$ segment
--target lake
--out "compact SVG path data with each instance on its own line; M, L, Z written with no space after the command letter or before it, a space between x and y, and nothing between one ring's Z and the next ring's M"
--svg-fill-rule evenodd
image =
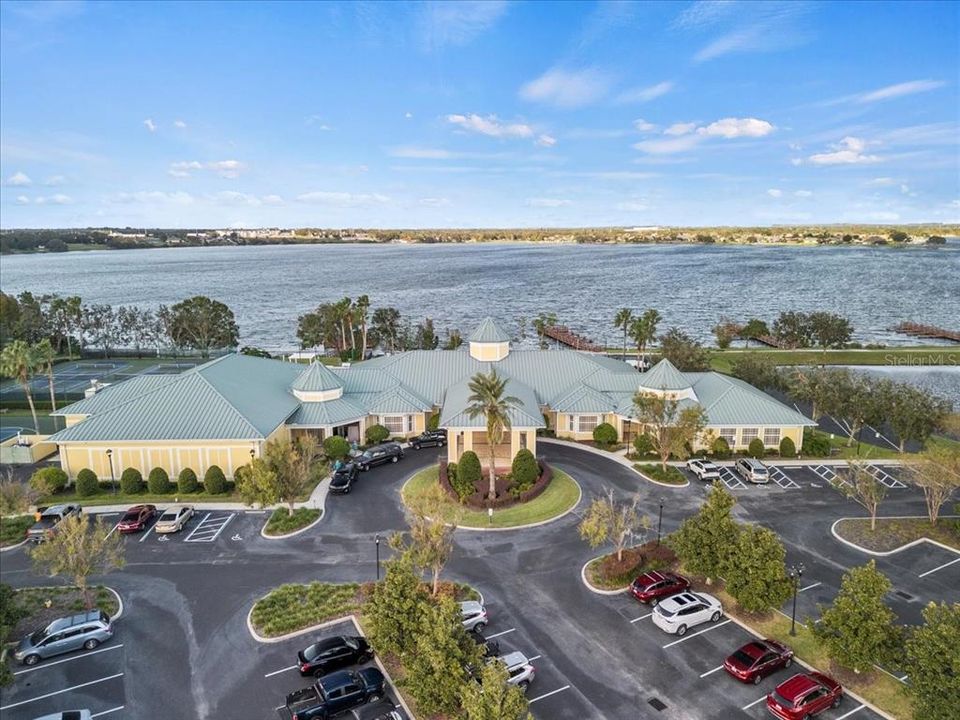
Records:
M11 255L0 258L0 287L6 292L78 294L88 303L131 304L147 307L173 303L199 293L227 303L238 317L242 343L273 349L294 348L297 316L325 302L367 293L373 306L394 306L413 323L430 316L441 336L447 327L468 333L484 315L491 315L514 333L520 316L530 319L543 311L554 311L560 321L598 340L619 344L622 336L611 325L617 308L657 308L663 316L662 330L675 325L704 341L712 340L710 328L723 316L739 319L758 317L771 321L783 310L828 310L851 318L857 341L908 344L917 342L888 330L899 321L909 320L956 329L960 322L960 243L937 248L669 245L556 245L526 244L249 246Z

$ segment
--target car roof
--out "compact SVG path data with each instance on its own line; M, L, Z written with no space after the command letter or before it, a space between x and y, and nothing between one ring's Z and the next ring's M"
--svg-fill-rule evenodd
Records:
M529 664L528 658L520 651L514 651L504 655L499 658L508 668L512 668Z
M652 584L666 579L673 574L669 573L665 574L658 571L649 571L637 577L636 582L639 584Z
M484 609L482 604L480 602L473 600L469 600L460 602L461 612L464 613L480 612Z
M87 612L59 618L52 621L46 628L46 632L50 633L92 622L97 622L101 620L101 610L92 610Z
M139 512L149 507L149 505L143 504L133 506L129 507L126 511L128 513L134 513Z
M754 640L742 646L739 651L754 659L759 658L774 648L769 647L764 641Z
M47 513L60 513L64 512L74 506L71 505L62 504L57 505L49 506L42 512Z
M671 596L660 601L660 606L663 606L665 610L682 608L696 602L700 602L701 598L690 592L685 592Z
M345 643L345 636L335 636L320 640L312 644L311 647L315 647L319 649L327 649L340 646Z
M339 687L355 682L360 683L360 678L354 671L346 670L342 670L325 675L317 680L317 684L326 691L334 688Z
M800 673L794 676L777 686L776 692L785 699L792 702L798 698L805 695L812 690L821 685L820 681L809 675Z
M757 459L753 458L741 458L739 462L741 462L755 468L765 468L766 466L761 462Z

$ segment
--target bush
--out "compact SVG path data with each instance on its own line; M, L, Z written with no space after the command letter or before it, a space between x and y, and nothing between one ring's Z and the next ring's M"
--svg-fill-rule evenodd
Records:
M635 451L638 456L644 456L653 452L654 448L653 440L649 434L645 433L639 435L634 439L633 444Z
M809 456L818 457L826 457L830 456L832 448L830 440L826 434L814 431L805 431L802 448L803 453Z
M165 469L159 467L155 467L149 472L147 483L148 491L152 494L165 494L171 492L169 477Z
M439 426L439 413L434 413L429 417L427 424L427 430L437 430Z
M764 457L765 453L765 448L763 442L760 438L755 438L749 443L747 453L751 457L759 459Z
M781 457L796 457L797 453L794 441L789 437L785 437L781 439L779 446L779 453Z
M610 446L618 442L617 430L610 424L605 422L597 425L593 431L593 439L596 444L602 447Z
M462 500L476 492L477 487L482 478L482 468L478 457L474 451L464 451L457 466L455 482L453 486Z
M347 457L350 450L350 445L345 438L338 436L331 436L324 439L323 444L324 454L331 461Z
M29 481L30 486L42 495L51 495L63 490L66 486L68 481L68 476L61 468L53 467L45 467L34 472Z
M98 478L96 474L88 468L82 468L79 472L76 478L75 487L77 495L81 497L89 497L98 493L100 489Z
M131 495L140 493L143 488L143 480L141 472L135 468L129 467L123 471L120 480L120 489L123 494Z
M665 484L682 486L688 484L687 479L680 470L673 466L667 466L665 471L661 465L651 464L643 464L635 463L633 467L640 472L649 477L657 481Z
M204 477L204 488L207 493L212 494L223 494L227 489L227 484L225 476L221 468L216 465L211 465L206 471Z
M727 459L731 457L732 453L729 445L725 439L721 437L717 437L712 444L711 451L715 458L720 459Z
M367 428L365 432L365 440L368 445L373 445L381 443L388 439L390 436L390 432L384 425L376 424Z
M532 487L540 475L540 470L536 459L530 450L521 448L513 459L511 472L513 483L511 490L516 496Z
M188 467L181 470L178 476L178 492L187 494L199 492L200 488L196 472Z

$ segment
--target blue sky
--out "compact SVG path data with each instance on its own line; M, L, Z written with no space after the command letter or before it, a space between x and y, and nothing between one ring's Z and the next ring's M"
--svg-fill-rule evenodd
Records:
M819 222L956 222L960 217L959 3L696 2L692 3L187 3L5 3L0 4L0 218L3 227L140 226L504 227L630 225L759 225Z

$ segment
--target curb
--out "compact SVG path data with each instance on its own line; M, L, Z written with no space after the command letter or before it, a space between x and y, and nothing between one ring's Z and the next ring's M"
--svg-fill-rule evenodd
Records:
M627 593L629 589L629 585L617 590L603 590L595 587L587 580L586 573L587 566L602 556L598 556L588 561L581 567L581 580L588 590L599 595L612 596Z
M690 486L690 480L685 477L685 481L684 484L671 484L658 481L650 477L641 471L631 466L631 469L647 481L656 485L663 487L679 489L680 488L684 488Z
M954 548L927 537L922 537L888 551L875 551L864 547L842 537L836 530L836 526L844 520L866 520L870 518L854 517L846 517L836 520L831 526L830 531L834 538L844 544L866 554L877 557L887 557L924 543L929 543L954 554L960 555L960 551ZM877 520L894 519L926 519L926 516L889 516L885 517L878 517ZM956 517L948 515L943 517Z
M269 516L266 523L261 527L260 534L262 537L268 540L282 540L296 536L309 530L322 521L325 516L325 509L320 508L320 514L316 519L306 526L292 532L280 535L270 535L266 534L266 528L269 521ZM315 508L306 508L310 510Z
M123 615L124 611L124 604L120 595L117 591L112 588L108 586L104 586L104 588L111 592L116 598L118 603L118 610L116 614L111 617L111 622L118 620Z
M664 483L651 478L633 467L633 462L618 454L602 451L595 448L577 443L556 438L538 438L538 443L551 443L584 451L607 458L627 468L647 482L663 487L677 489L687 487L691 484L687 478L685 485L676 485Z
M11 545L6 547L0 548L0 553L10 551L20 547L26 544L27 540L25 539L14 545Z

